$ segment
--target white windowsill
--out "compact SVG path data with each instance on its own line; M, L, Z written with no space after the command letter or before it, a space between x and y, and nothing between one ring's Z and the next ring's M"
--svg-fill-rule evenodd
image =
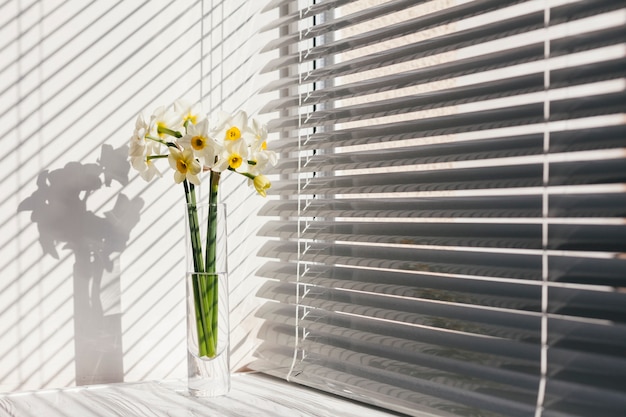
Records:
M125 383L87 386L72 388L37 391L0 395L0 417L118 417L125 416L140 417L144 416L157 417L209 416L213 417L230 416L253 417L257 416L288 417L306 416L321 417L382 417L397 416L397 414L389 413L298 385L260 374L237 374L232 377L232 389L228 395L214 398L192 398L185 394L185 381L176 381Z

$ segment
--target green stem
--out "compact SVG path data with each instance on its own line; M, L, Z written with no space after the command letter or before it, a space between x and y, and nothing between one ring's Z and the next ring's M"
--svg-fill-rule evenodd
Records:
M239 172L234 169L230 167L228 167L228 170L236 173L246 177L253 180L256 178L256 175L251 174L246 172Z
M211 335L213 339L209 341L217 349L218 327L218 276L214 273L218 272L216 259L218 240L217 242L218 219L218 196L220 172L211 171L210 176L209 205L209 212L207 222L207 235L205 265L206 263L206 271L211 274L210 276L208 300L210 300L210 317L212 329Z
M206 246L207 248L205 261L206 261L207 272L216 272L216 261L217 239L217 226L218 216L217 218L218 205L217 207L220 173L211 170L210 177L209 211L207 222L207 239Z
M145 139L152 140L152 141L160 143L164 145L169 146L169 143L166 141L160 138L157 138L150 135L145 135Z
M182 138L183 135L179 132L165 127L159 126L157 128L157 132L160 134L165 134L178 138Z
M168 158L168 155L150 155L145 159L149 160L165 158Z
M197 206L194 185L185 180L183 183L184 187L187 206L187 212L190 231L190 235L192 250L192 256L194 264L194 272L204 272L204 266L202 258L202 254L199 224L197 210Z
M211 330L212 322L212 317L209 310L205 306L208 295L208 291L203 274L204 270L202 255L201 243L195 191L194 186L185 180L184 185L187 208L188 221L190 230L190 235L192 250L192 256L195 274L192 277L192 286L194 305L195 318L198 338L199 356L215 356L215 351L212 342L213 339Z

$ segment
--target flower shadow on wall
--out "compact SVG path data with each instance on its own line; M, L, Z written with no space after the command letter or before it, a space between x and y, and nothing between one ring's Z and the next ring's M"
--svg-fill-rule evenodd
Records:
M144 202L139 197L132 200L122 193L117 193L113 209L100 216L87 209L87 199L104 186L110 187L114 180L123 186L128 183L129 165L127 161L128 147L124 146L116 149L105 144L96 163L86 164L72 161L59 170L40 172L37 181L37 190L19 204L18 211L32 211L31 220L36 223L39 231L39 240L44 252L59 260L57 245L72 251L75 259L73 270L74 329L76 385L124 381L121 321L120 288L120 275L117 256L126 248L130 232L139 220L139 214Z

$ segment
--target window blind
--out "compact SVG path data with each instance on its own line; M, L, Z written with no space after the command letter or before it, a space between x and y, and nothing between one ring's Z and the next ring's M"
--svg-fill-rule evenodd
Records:
M274 148L282 154L269 201L260 212L268 221L259 233L268 239L258 254L269 259L256 274L265 281L257 295L268 300L257 314L265 322L259 333L262 342L251 367L286 379L411 415L466 416L623 416L626 409L626 134L625 116L626 8L621 1L386 1L270 1L266 12L281 15L262 30L280 30L280 35L263 50L276 55L263 70L278 74L262 91L278 94L262 111L277 117L270 122Z

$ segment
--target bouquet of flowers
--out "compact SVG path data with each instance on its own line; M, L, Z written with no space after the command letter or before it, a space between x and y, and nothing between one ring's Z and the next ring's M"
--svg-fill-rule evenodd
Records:
M231 115L222 112L213 120L202 114L199 107L183 101L178 101L169 106L159 107L148 117L140 113L136 120L134 132L130 139L129 156L132 167L147 181L163 175L157 164L160 159L166 159L173 172L174 182L183 184L186 202L194 268L194 273L206 273L207 280L194 281L193 290L198 336L199 356L213 357L216 353L217 333L217 285L211 281L215 268L218 190L222 172L229 171L244 176L263 198L271 184L263 172L277 163L276 153L267 149L267 127L255 119L250 119L243 110ZM200 235L195 187L200 185L204 175L209 176L209 212L207 222L206 247L203 251Z

